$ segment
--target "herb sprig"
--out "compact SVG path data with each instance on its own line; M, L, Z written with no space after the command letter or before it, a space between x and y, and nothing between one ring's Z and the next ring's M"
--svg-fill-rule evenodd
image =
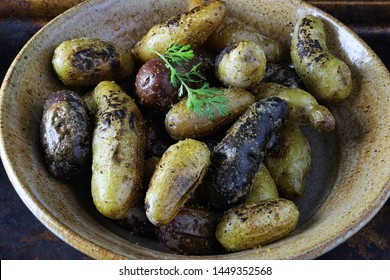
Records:
M171 84L176 88L178 88L178 96L183 97L187 91L188 98L186 104L188 108L203 117L207 117L212 121L215 117L215 108L220 116L226 116L228 113L227 97L223 96L223 92L221 89L210 87L206 79L199 70L200 63L197 64L190 69L190 71L183 74L179 73L175 66L175 65L179 66L186 62L188 62L193 59L195 55L190 45L180 46L182 45L176 43L170 45L165 52L161 53L153 49L149 49L158 55L165 63L171 72L170 79ZM199 82L203 83L200 88L191 88L188 83Z

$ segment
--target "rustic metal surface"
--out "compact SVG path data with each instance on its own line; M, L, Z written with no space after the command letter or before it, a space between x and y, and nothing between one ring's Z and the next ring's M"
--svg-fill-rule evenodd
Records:
M89 257L81 253L65 243L55 236L38 221L23 203L13 188L0 162L0 259L89 259ZM70 1L63 1L63 5L58 10L47 13L40 13L39 9L51 10L49 6L50 1L36 0L24 1L1 1L0 6L0 81L17 53L27 41L49 18L73 5L83 1L78 0ZM390 70L390 55L388 51L390 47L390 1L377 1L373 2L361 1L307 1L323 9L345 23L364 39L379 56ZM361 230L345 242L318 259L390 259L390 202L389 200L373 219ZM35 6L31 13L19 9L26 6L33 1ZM62 1L51 1L58 3Z

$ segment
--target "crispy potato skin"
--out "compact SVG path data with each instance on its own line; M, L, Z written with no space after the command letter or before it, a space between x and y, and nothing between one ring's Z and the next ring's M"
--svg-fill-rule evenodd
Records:
M40 126L40 139L49 173L57 179L68 180L75 178L87 170L91 162L91 158L92 126L87 108L81 98L74 92L68 90L64 90L53 93L46 99Z
M337 103L343 101L350 95L353 87L351 69L342 61L329 52L326 43L326 34L322 20L317 16L309 15L302 18L296 23L291 43L291 58L297 73L300 77L307 88L315 97L321 100Z
M177 214L184 206L185 202L189 199L191 194L201 182L207 170L210 163L210 152L207 146L203 143L199 141L191 139L184 139L169 147L163 155L154 172L150 181L145 200L145 204L146 214L148 218L154 225L159 226L165 225L172 221Z
M271 242L281 238L289 234L295 228L299 218L299 213L297 208L294 203L289 200L279 198L274 199L269 199L262 202L251 204L240 204L230 209L226 212L217 226L216 231L216 237L226 250L231 251L239 251L254 248Z
M226 116L222 116L216 113L216 117L212 120L206 117L199 116L197 113L189 109L186 105L187 97L177 103L172 108L167 114L165 118L165 127L170 136L174 139L178 140L188 138L201 138L210 135L232 123L251 105L255 102L254 97L247 91L243 89L227 88L221 88L224 92L225 97L228 99L227 104L228 104L229 112Z
M97 85L100 81L113 80L117 81L130 77L134 70L134 62L131 53L126 51L113 43L94 38L78 38L62 42L55 50L52 60L52 64L55 71L60 80L66 85L76 87Z
M284 197L293 200L303 196L305 187L305 177L311 165L311 149L309 143L298 125L289 124L284 126L280 129L281 141L281 147L278 153L265 156L264 162L276 184L279 191Z
M211 205L218 209L227 209L236 205L244 202L251 190L251 183L263 159L268 141L273 132L279 129L288 117L288 110L287 103L281 99L276 97L269 99L256 102L234 123L225 136L214 148L212 155L212 163L202 186L204 188Z
M93 93L93 98L97 108L95 129L93 135L93 153L92 176L91 184L92 188L92 195L95 206L103 215L112 219L121 219L125 218L128 212L140 198L142 190L142 177L144 165L145 133L145 126L143 117L133 99L126 94L116 83L104 81L98 84Z
M149 49L151 48L159 52L164 52L173 43L177 43L181 45L189 44L194 48L201 46L214 29L223 21L227 13L227 6L221 1L213 1L204 6L196 7L189 12L171 18L164 23L153 26L148 32L132 49L134 56L139 63L144 63L158 56Z
M282 56L282 48L281 44L277 41L261 34L253 27L245 23L238 19L229 16L224 20L222 24L217 27L211 34L205 44L205 46L218 53L231 44L237 43L241 41L248 40L261 46L265 54L267 62L276 62L280 60Z

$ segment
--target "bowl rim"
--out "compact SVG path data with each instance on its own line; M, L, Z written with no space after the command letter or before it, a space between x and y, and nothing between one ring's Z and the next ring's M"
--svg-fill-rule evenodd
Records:
M74 232L46 209L34 196L34 195L24 188L10 162L8 153L5 148L5 140L3 136L3 127L0 125L0 155L7 175L13 187L26 206L41 223L54 234L69 245L92 258L99 259L128 259L128 257L112 252L108 249L97 244ZM333 249L351 237L362 228L375 216L390 197L390 177L388 182L383 185L383 192L357 220L352 228L347 228L339 232L329 239L319 244L315 247L291 257L293 259L313 259ZM15 67L23 56L26 49L35 41L45 34L46 31L50 29L53 24L67 17L71 17L76 15L81 7L92 7L97 3L103 2L105 0L88 0L78 4L52 19L30 38L15 57L6 73L0 89L0 124L2 121L2 107L4 94L12 79L12 75ZM373 57L375 64L382 68L383 72L387 74L390 81L390 74L386 67L380 59L370 47L353 31L333 16L314 6L309 3L297 0L288 0L296 5L306 9L309 9L322 16L348 31L364 48L375 54ZM150 258L152 254L147 254L137 251L131 255L135 258ZM166 253L172 259L187 259L188 256L184 256ZM215 259L214 256L202 256L203 259Z

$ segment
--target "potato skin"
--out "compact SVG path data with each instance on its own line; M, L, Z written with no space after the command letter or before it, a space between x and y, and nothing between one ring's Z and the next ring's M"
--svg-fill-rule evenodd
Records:
M333 131L336 125L336 121L332 113L327 107L320 105L314 97L308 92L304 90L296 88L289 88L273 83L261 83L251 89L251 93L254 95L256 100L273 97L279 97L285 100L288 104L290 110L289 119L290 122L298 124L308 124L318 131L321 132L328 132Z
M350 94L352 90L352 76L351 71L347 65L342 61L329 52L326 43L326 34L322 20L318 17L312 15L308 15L298 20L295 26L291 43L291 58L297 73L309 91L318 99L325 101L337 103L346 99Z
M181 210L169 224L157 228L156 235L161 243L168 248L176 252L187 255L207 255L219 253L223 250L222 247L217 240L215 236L215 230L221 215L206 208L194 207L186 207Z
M156 25L150 29L147 33L132 49L134 56L140 63L144 63L158 56L149 49L151 48L159 52L165 52L171 43L176 43L183 45L189 44L194 48L201 46L210 34L223 20L227 13L227 8L225 3L221 1L213 1L204 6L193 8L190 12L181 14L173 17L161 24Z
M241 204L230 209L226 212L217 226L216 231L216 236L218 240L227 251L238 251L250 249L272 242L286 236L295 228L299 218L299 212L294 203L289 200L278 198L266 200L262 202L251 204Z
M92 186L92 195L94 203L99 212L105 216L112 219L121 219L125 218L128 212L140 198L142 190L142 177L144 165L145 133L145 126L143 117L133 99L126 94L116 83L104 81L98 84L93 93L93 98L97 108L95 129L93 135L93 153L92 176L91 184Z
M68 180L75 178L90 168L91 158L92 151L91 147L92 137L92 127L88 110L82 99L74 92L67 90L61 90L53 93L46 99L40 126L40 141L43 148L45 159L49 173L57 179Z
M246 199L245 203L255 203L263 201L270 198L279 198L279 193L277 188L275 182L266 166L262 162L259 167L252 181L251 186L251 191Z
M225 117L217 114L213 120L206 117L199 116L197 113L189 109L186 105L187 97L177 103L172 108L167 114L165 118L165 127L170 136L174 139L178 140L188 138L200 138L208 136L234 122L247 108L255 102L253 96L247 91L243 89L227 88L219 88L224 91L224 96L228 99L227 103L229 112Z
M261 46L265 54L267 62L276 62L281 59L282 55L282 48L281 44L277 41L261 34L253 27L229 15L211 34L205 44L206 47L209 48L217 53L221 52L224 48L231 44L246 40L251 41Z
M210 163L210 152L207 146L203 143L199 141L191 139L184 139L169 147L167 151L164 153L153 174L149 184L145 199L145 207L147 216L152 223L157 226L165 225L172 221L176 215L184 206L185 202L189 199L191 194L201 182L207 170Z
M287 118L288 114L288 110L287 103L278 97L256 102L236 121L228 131L225 137L214 148L212 155L212 163L202 186L212 206L218 209L227 209L233 206L244 202L251 190L251 183L265 154L268 141L272 134L281 127Z
M100 81L111 80L117 81L131 76L134 70L134 62L131 53L110 42L101 40L97 38L78 38L65 41L56 47L52 60L52 64L55 71L60 80L66 85L75 87L88 86L96 86Z
M275 182L280 193L286 198L294 200L303 196L305 188L305 177L311 166L311 150L310 145L299 126L292 124L284 125L280 130L281 140L281 147L278 153L275 153L270 155L266 155L264 161L271 175Z
M217 78L227 87L231 86L241 88L247 88L253 86L261 81L264 75L266 68L266 58L261 46L248 40L245 40L228 46L220 52L216 58L215 68Z

